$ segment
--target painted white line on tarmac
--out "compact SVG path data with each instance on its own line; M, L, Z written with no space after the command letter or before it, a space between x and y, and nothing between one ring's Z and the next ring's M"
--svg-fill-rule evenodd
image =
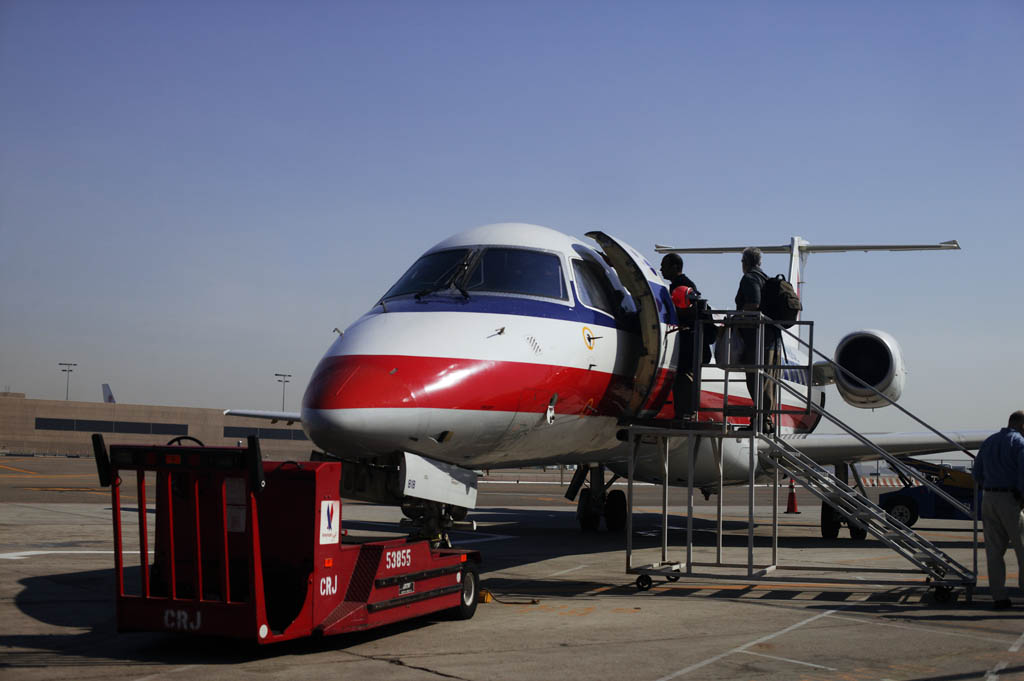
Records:
M1000 672L1009 664L1006 662L1002 662L994 666L984 677L984 681L997 681L999 672Z
M515 538L515 537L511 535L489 534L484 533L480 534L472 534L459 539L458 546L491 542ZM460 532L461 535L466 535L466 533Z
M136 681L151 681L167 674L179 673L191 670L197 667L199 665L189 665L150 675L133 680Z
M985 641L989 643L997 642L990 636L974 635L915 625L898 624L880 621L876 619L858 617L847 615L833 615L832 618L857 622L863 624L870 624L874 626L881 626L904 629L915 631L925 631L930 633L956 637L973 639Z
M794 664L807 666L830 671L838 671L837 669L817 664L776 656L753 652L748 650L743 650L739 653L750 655L786 662Z
M102 554L111 555L115 552L111 550L41 550L39 551L24 551L0 554L0 559L13 560L19 560L30 557L43 555L64 554ZM139 550L135 548L135 553Z
M1015 653L1019 652L1024 644L1024 634L1022 634L1014 643L1008 650L1008 652Z
M719 661L730 655L747 651L747 649L795 630L807 624L833 614L838 610L829 610L804 620L778 631L759 638L725 652L689 666L658 679L658 681L668 681Z
M559 571L548 575L547 578L555 577L559 576L582 569L587 566L581 565L578 566Z

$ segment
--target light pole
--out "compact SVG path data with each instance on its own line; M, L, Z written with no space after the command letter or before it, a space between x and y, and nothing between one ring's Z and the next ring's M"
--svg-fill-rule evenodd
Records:
M69 387L70 375L73 371L73 367L77 367L77 363L73 363L59 362L58 365L64 367L60 370L66 374L66 396L65 398L67 402L69 398Z
M292 375L284 373L275 373L274 375L278 377L277 381L282 384L282 403L281 410L284 411L285 405L285 387Z

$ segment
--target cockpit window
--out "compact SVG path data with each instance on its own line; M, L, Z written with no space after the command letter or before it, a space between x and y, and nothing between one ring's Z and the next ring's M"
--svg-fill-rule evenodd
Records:
M559 256L551 253L514 248L489 248L484 251L463 285L467 291L482 291L529 295L564 300L568 299L567 290Z
M426 254L417 260L413 265L382 298L386 299L404 295L437 290L447 287L458 272L460 265L465 262L470 249L453 249Z
M615 306L611 303L610 293L603 284L603 271L600 276L596 271L597 265L593 263L573 259L572 263L580 302L589 307L603 311L610 315L615 316Z
M608 263L604 255L578 244L572 247L583 261L582 266L573 260L574 271L576 275L578 294L583 304L597 309L606 310L610 309L609 313L616 317L636 315L635 304L618 278L614 270ZM605 298L609 303L609 308L603 307L603 303L599 304L600 294L594 295L594 289L603 292ZM591 302L586 301L583 296L590 296ZM583 275L579 274L581 267L586 271ZM591 291L586 293L585 288Z

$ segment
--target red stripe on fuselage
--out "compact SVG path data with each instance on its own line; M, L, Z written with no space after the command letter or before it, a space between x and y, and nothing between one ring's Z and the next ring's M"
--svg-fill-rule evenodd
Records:
M420 408L543 413L556 393L555 413L618 417L631 397L632 378L598 371L553 365L489 360L391 355L343 355L325 357L316 368L303 399L303 406L312 409ZM723 398L720 393L701 391L700 420L720 420ZM782 425L805 430L816 420L812 415L795 413L782 415ZM658 392L670 398L673 372L662 370L656 383ZM658 418L671 419L673 415L672 403L668 400L661 408ZM751 399L730 394L729 405L751 405ZM748 418L729 417L731 423L748 424Z
M323 358L315 371L303 400L304 407L316 409L379 408L426 408L534 412L544 412L553 396L557 393L556 412L561 413L599 414L608 415L621 413L630 393L629 378L598 371L542 364L449 358L404 356L347 355Z

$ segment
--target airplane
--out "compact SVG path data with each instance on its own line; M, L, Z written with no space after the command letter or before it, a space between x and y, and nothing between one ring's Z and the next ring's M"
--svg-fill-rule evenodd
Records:
M591 244L544 226L498 222L453 235L427 250L363 316L335 338L310 377L299 413L226 409L225 414L300 423L310 440L328 456L348 462L341 495L381 503L397 504L428 533L438 533L476 505L476 470L572 463L578 468L569 492L577 497L577 520L583 530L597 529L603 516L609 531L626 526L626 496L605 480L605 470L624 477L633 445L621 437L625 421L671 422L671 393L676 367L677 317L667 283L635 248L601 231L588 232ZM898 400L905 382L905 365L899 343L884 331L862 330L850 333L838 344L839 365L853 367L887 398ZM784 394L778 423L781 437L799 441L799 449L819 464L846 468L849 463L878 457L850 435L814 433L821 416L804 410L796 399ZM824 404L826 385L834 383L842 400L861 409L885 406L885 400L844 378L842 371L809 377L807 371L786 370L785 382L810 392L815 403ZM814 245L794 236L789 245L760 247L763 253L790 253L789 279L799 291L801 270L811 252L958 249L957 242L919 245ZM949 441L927 431L873 436L874 442L896 456L949 452ZM750 477L749 439L722 437L721 458L725 484L747 484ZM700 395L701 419L721 419L726 373L712 365L704 368ZM710 439L697 435L693 486L709 495L720 475ZM633 480L661 483L665 472L655 444L640 444ZM673 438L669 458L669 484L687 486L689 437ZM728 384L729 404L751 404L741 372L730 372ZM966 449L976 449L989 433L976 430L942 433ZM787 363L808 366L804 351L789 339L785 341ZM655 248L659 252L732 253L742 248ZM771 471L758 459L756 479L767 480ZM729 416L729 421L742 426L744 418Z
M102 386L103 402L113 404L117 402L116 401L113 394L109 384L103 382Z

